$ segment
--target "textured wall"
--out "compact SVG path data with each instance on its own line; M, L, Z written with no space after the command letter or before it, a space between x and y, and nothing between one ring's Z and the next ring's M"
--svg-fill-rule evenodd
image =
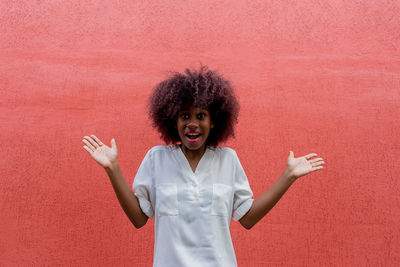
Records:
M315 151L326 159L326 168L297 182L270 213L249 232L233 221L231 228L239 266L394 266L400 261L399 249L400 187L398 181L400 149L398 138L400 126L400 1L172 1L11 1L1 0L0 5L0 214L0 266L7 266L129 266L151 266L153 250L153 221L138 231L132 226L120 207L106 174L82 148L81 137L94 133L107 143L115 136L119 149L120 161L125 177L130 185L145 152L152 146L161 143L147 118L145 104L152 87L172 70L182 71L187 66L196 67L201 62L217 69L233 82L240 98L241 110L236 138L226 143L237 151L257 197L282 174L290 148L296 156Z

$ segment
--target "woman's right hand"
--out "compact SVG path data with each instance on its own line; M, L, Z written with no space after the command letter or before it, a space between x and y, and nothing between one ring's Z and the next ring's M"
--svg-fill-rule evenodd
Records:
M111 167L112 165L117 163L118 152L117 149L116 143L114 137L111 141L111 148L102 143L95 135L90 135L90 137L85 135L83 141L86 145L82 147L90 154L95 161L103 167L106 168Z

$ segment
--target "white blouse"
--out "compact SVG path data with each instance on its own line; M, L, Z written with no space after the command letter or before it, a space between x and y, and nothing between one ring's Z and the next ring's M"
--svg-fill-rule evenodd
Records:
M229 229L231 218L236 221L248 212L253 202L253 195L246 176L235 151L226 147L207 148L194 173L178 144L171 146L156 146L149 150L141 164L132 185L134 191L139 200L142 211L151 219L154 215L155 237L153 267L166 266L176 267L185 266L195 267L200 266L220 266L224 267L237 266L236 260Z

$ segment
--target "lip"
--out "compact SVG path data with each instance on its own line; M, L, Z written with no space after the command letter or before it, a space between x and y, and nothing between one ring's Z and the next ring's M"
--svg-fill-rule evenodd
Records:
M184 133L186 134L200 134L200 132L198 131L190 131L188 132Z
M187 133L186 132L185 136L188 142L193 143L194 143L198 142L201 136L200 132L196 131L191 131ZM199 134L199 136L197 138L193 139L190 138L186 135L189 134Z
M200 136L195 139L191 139L187 137L186 137L189 142L192 143L196 143L200 138Z

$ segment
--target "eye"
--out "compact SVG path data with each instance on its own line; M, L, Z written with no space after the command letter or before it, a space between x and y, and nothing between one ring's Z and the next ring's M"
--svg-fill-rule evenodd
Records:
M203 118L207 115L204 113L199 113L197 116L198 119L205 119Z
M187 120L185 119L189 119L189 114L185 113L181 114L180 118L181 116L181 118Z

